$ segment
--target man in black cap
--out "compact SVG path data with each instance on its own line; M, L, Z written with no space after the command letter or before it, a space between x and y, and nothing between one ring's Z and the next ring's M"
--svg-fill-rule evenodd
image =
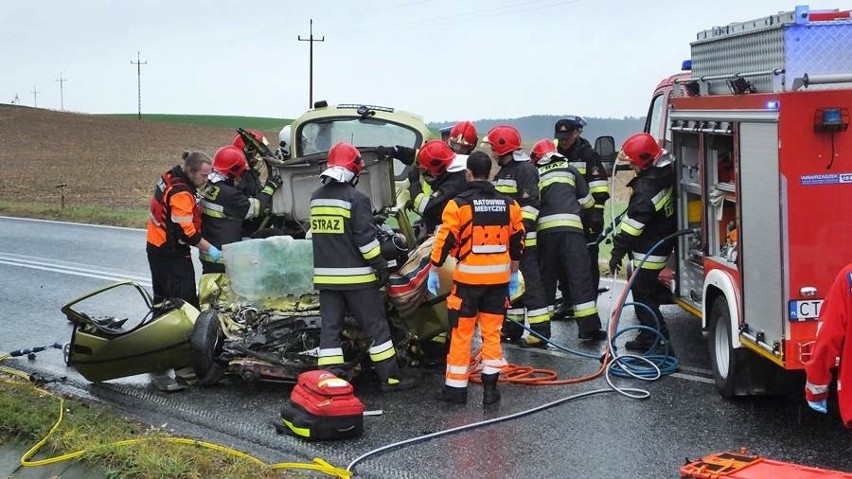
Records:
M557 146L557 152L568 159L570 165L577 169L585 178L595 202L593 208L587 209L581 213L581 217L587 238L593 284L596 289L599 285L600 271L598 262L599 250L597 240L603 230L604 224L603 216L605 203L610 197L607 175L602 163L600 157L588 141L581 137L582 130L587 124L586 120L579 116L571 115L557 121L555 125L555 142ZM564 308L554 314L554 319L567 314ZM563 300L570 297L563 289ZM561 289L566 286L560 285Z

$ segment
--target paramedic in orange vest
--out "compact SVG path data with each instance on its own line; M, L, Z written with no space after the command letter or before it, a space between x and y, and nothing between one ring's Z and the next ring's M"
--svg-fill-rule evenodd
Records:
M852 428L852 367L852 326L850 322L852 318L852 262L838 273L826 296L820 312L820 322L811 360L805 364L807 379L805 390L806 398L810 407L815 410L823 413L827 412L826 401L832 376L831 371L840 359L837 377L837 391L841 418L846 427ZM848 389L842 389L844 384Z
M508 299L507 295L516 292L519 287L518 267L523 249L524 230L521 209L517 202L499 192L488 180L492 164L491 159L483 152L474 152L468 157L466 174L469 184L468 190L449 201L443 212L442 223L437 233L431 257L432 267L427 282L428 290L436 296L440 285L438 270L450 254L458 260L453 275L453 283L447 303L451 336L444 387L438 396L439 400L455 403L466 403L472 336L478 320L482 341L482 362L483 404L494 404L501 399L496 387L499 373L507 364L502 353L500 332L505 316Z
M152 276L153 301L157 304L168 298L180 298L199 309L199 301L196 289L195 274L189 247L194 246L216 262L221 258L221 251L201 236L201 209L197 199L197 189L205 184L212 169L212 159L201 151L183 152L184 166L177 165L161 176L149 205L149 217L147 223L147 254Z

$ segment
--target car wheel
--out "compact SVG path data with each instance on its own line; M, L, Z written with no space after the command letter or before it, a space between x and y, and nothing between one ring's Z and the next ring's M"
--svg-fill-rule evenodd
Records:
M210 386L219 382L227 367L227 363L217 358L221 352L224 339L218 317L218 310L211 308L201 312L196 321L190 339L192 352L191 365L195 373L199 386Z

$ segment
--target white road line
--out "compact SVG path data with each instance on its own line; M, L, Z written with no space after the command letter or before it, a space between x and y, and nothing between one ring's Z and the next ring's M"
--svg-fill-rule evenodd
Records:
M23 267L40 270L113 281L134 281L143 286L151 287L150 278L141 276L123 273L119 271L106 271L95 269L90 266L77 263L57 262L43 258L34 258L11 254L0 254L0 264Z
M4 216L0 216L0 219L7 220L27 221L32 222L38 222L55 224L66 225L85 226L90 227L112 229L136 231L144 231L144 229L136 228L102 225L83 223L52 220L29 218L14 217Z

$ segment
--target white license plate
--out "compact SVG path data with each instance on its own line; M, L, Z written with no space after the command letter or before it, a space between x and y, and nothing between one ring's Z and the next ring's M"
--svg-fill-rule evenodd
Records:
M790 321L802 321L815 320L819 318L820 311L822 306L823 300L819 299L820 300L798 300L790 301L788 311Z

